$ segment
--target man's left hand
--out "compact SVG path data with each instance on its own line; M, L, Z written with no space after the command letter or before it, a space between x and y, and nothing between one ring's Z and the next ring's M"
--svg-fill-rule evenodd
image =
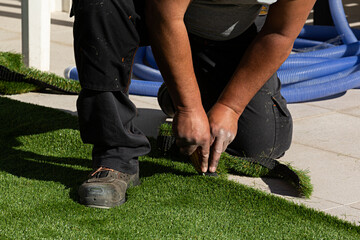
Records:
M211 138L211 145L209 163L209 172L215 172L222 152L226 150L228 145L233 141L237 133L239 114L229 107L225 105L220 103L216 103L211 109L208 113L209 124L210 128Z

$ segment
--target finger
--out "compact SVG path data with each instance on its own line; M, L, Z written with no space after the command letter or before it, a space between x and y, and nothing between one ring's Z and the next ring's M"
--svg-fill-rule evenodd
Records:
M216 138L212 135L211 134L210 145L211 146L213 144Z
M223 144L222 152L225 152L227 148L230 144L232 141L229 139L228 139L224 141Z
M199 147L199 148L201 155L201 171L203 172L207 172L208 168L208 163L210 152L210 145L208 144L204 144L203 146Z
M195 151L197 147L196 145L187 145L189 146L179 147L180 153L181 153L188 156L192 155Z
M201 157L200 148L198 148L193 152L194 153L190 155L190 159L194 167L197 172L202 173L201 164Z
M231 144L235 137L233 134L229 133L228 132L226 140L223 142L223 147L222 151L225 152L228 146L229 145Z
M222 137L219 137L218 139L217 137L211 148L211 151L209 169L210 172L215 172L218 165L219 160L222 152L223 152L223 143L224 141Z
M223 148L223 152L225 152L228 146L231 142L229 141L224 141L223 146L222 150Z
M180 153L184 154L185 155L190 155L196 150L197 146L191 142L187 141L187 140L182 138L178 138L177 140L176 138L176 143L179 148Z

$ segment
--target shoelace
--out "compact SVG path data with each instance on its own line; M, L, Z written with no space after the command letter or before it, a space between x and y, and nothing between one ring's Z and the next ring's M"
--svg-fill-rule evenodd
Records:
M104 171L110 171L114 172L114 170L109 168L103 167L99 167L99 168L92 173L91 172L91 177L93 177L96 173Z

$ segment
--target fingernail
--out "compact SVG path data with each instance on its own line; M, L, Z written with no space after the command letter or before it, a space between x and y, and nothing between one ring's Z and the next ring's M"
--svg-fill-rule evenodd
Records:
M218 177L218 175L215 171L214 173L209 172L205 172L207 173L202 173L203 176L216 177Z

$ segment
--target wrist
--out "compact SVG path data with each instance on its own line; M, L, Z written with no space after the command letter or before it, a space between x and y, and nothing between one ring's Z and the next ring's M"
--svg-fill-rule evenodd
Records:
M218 101L213 107L212 109L226 113L226 115L230 114L233 118L237 118L238 119L241 115L244 109L242 109L236 106L236 107L231 105L233 104L229 104L222 102Z
M198 86L194 84L192 85L190 81L187 85L179 87L174 87L170 86L168 89L171 97L176 111L187 112L192 112L202 110L204 111L201 99L201 95Z
M192 104L185 104L175 105L175 108L177 112L190 113L196 113L205 112L205 111L202 105L201 100L199 101L197 101Z

